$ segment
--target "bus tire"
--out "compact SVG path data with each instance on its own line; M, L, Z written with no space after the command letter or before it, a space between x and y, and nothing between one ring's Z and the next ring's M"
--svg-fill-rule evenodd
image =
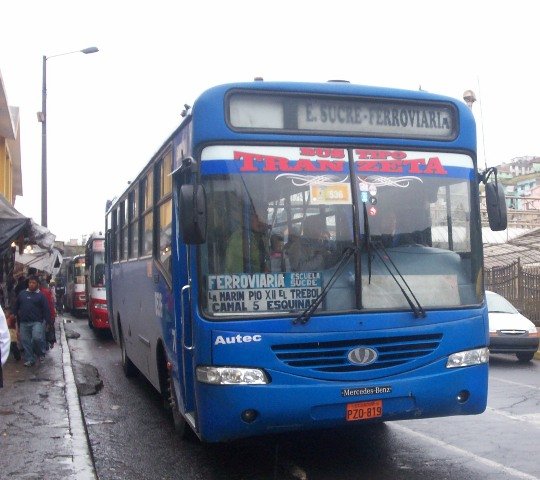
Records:
M177 435L181 438L185 438L187 433L187 423L183 416L180 412L179 408L179 404L174 387L172 379L170 372L169 371L168 378L168 385L170 404L170 408L171 416L174 428Z
M127 354L122 328L119 323L118 331L119 329L119 336L121 352L121 360L122 368L124 372L125 376L129 378L135 376L137 372L137 370L135 366L132 362Z
M160 389L163 407L168 413L171 409L170 394L169 382L168 365L168 361L166 356L164 352L163 345L159 341L156 355L157 361L157 366Z
M524 353L516 353L517 358L519 362L527 362L531 361L534 357L534 352L528 352Z

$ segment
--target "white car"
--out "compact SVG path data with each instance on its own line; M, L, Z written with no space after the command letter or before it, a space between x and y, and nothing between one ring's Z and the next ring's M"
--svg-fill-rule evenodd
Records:
M520 362L527 362L532 360L539 346L539 335L536 326L519 312L510 302L500 295L490 291L486 291L486 295L488 308L490 342L489 347L490 353L496 353L515 354Z

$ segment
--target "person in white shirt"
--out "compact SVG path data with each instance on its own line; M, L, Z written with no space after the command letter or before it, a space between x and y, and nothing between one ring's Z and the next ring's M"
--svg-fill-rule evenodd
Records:
M2 366L6 362L10 352L10 348L11 340L9 331L5 315L1 307L0 308L0 354L1 358L0 365L0 387L3 387L3 379Z

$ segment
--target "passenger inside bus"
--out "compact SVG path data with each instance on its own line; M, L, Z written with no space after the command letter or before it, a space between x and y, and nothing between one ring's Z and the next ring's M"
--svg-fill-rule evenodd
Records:
M105 265L100 263L95 265L94 273L95 277L94 278L94 282L95 286L102 287L105 283Z
M411 208L397 209L393 207L380 209L377 218L378 222L375 222L375 227L376 235L381 235L378 238L384 247L387 248L410 245L429 245L430 243L427 237L429 232L429 228L426 230L425 226L427 222L425 212L418 208Z
M382 212L380 224L381 236L381 241L384 247L387 248L398 246L400 243L400 239L401 235L397 231L397 217L394 211Z
M270 270L273 272L283 272L288 270L287 266L288 260L284 253L284 239L282 233L276 233L271 235L270 240Z
M287 251L290 263L290 267L292 271L316 271L325 269L330 265L332 257L332 250L329 238L330 236L326 226L326 218L321 215L313 215L305 218L303 224L302 237L294 237L288 246Z

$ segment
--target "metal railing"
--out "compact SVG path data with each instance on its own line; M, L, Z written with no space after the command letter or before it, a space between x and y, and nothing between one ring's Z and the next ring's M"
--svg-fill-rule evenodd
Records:
M518 201L530 208L526 209L518 209L508 208L507 210L508 226L518 228L536 228L540 227L540 208L533 208L540 204L540 197L522 196L506 196L507 204L513 201ZM488 226L488 221L485 200L485 195L480 195L480 204L482 224Z

